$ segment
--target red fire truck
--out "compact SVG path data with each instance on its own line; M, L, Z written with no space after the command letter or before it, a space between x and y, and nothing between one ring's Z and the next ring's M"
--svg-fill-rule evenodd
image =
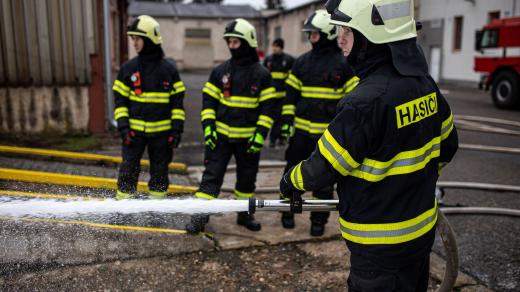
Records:
M499 108L504 108L513 109L520 108L520 17L514 17L512 18L496 19L484 26L482 30L477 31L476 38L475 48L480 54L474 58L474 71L483 73L478 88L488 90L491 88L491 94L494 105Z

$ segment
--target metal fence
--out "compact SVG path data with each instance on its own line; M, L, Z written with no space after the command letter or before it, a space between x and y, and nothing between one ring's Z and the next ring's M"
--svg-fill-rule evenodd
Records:
M0 0L0 86L52 85L78 85L89 84L91 80L90 55L99 51L96 33L96 0Z

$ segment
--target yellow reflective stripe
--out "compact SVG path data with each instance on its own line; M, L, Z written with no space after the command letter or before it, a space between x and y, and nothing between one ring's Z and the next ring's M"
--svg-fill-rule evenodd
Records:
M258 98L254 97L234 96L232 96L227 98L223 96L220 100L221 103L225 105L230 107L249 108L257 108L259 104L258 102Z
M203 121L207 119L216 119L216 113L214 109L203 109L201 113L201 120Z
M138 102L147 103L169 103L170 99L170 94L167 92L145 92L139 95L136 95L134 91L131 91L130 96L130 100Z
M347 93L348 93L358 85L360 79L356 76L355 76L346 82L343 88L344 92Z
M328 123L315 123L308 120L297 117L295 117L294 124L295 128L305 131L312 134L320 134L324 133L328 126Z
M209 194L202 192L198 191L200 192L196 192L194 196L201 199L205 199L210 200L215 199L215 197Z
M173 89L170 93L171 95L180 93L186 91L186 89L183 82L181 81L177 81L179 82L174 83L172 87L173 87Z
M202 91L207 94L213 97L218 100L221 98L222 94L220 89L211 83L210 82L206 82L204 87Z
M440 176L442 172L444 167L449 163L445 162L439 162L438 165L438 173Z
M296 107L297 106L290 104L286 104L288 105L283 105L282 110L282 115L295 115Z
M171 119L185 120L185 111L182 109L173 109L172 112Z
M276 96L276 91L274 87L269 87L269 88L262 90L260 94L259 102L263 102L269 99L277 97Z
M348 175L351 171L360 165L352 157L348 151L341 146L327 129L319 140L318 143L318 147L319 151L332 166L335 169L342 175L344 176Z
M271 128L274 123L273 119L268 116L264 115L260 115L257 122L257 125L260 125L265 127L269 129Z
M283 72L271 72L271 75L273 79L283 79L287 78L288 74L289 73Z
M301 162L295 166L291 172L290 177L292 185L299 190L300 190L304 191L304 187L302 174L301 169L302 162Z
M119 107L114 110L114 117L116 120L123 117L129 117L128 107Z
M301 90L302 92L302 97L309 98L331 99L338 99L342 98L344 94L343 89L336 89L324 87L319 87L303 86Z
M288 78L286 80L286 84L287 84L300 91L302 86L302 82L295 76L293 74L289 74Z
M112 89L120 94L125 97L127 97L129 96L130 88L127 86L122 82L118 80L115 80Z
M450 115L446 120L442 122L441 131L441 141L446 139L450 134L454 127L453 120L453 116L451 112Z
M284 98L286 96L286 92L284 91L278 91L280 92L275 92L274 97L277 98Z
M247 138L252 137L256 129L256 127L231 127L226 124L216 120L216 124L217 132L230 138Z
M235 198L239 200L246 200L252 197L253 197L254 193L249 193L241 192L237 190L234 190Z
M152 122L148 122L141 120L133 119L129 119L130 124L130 128L134 130L141 131L147 133L151 133L164 131L172 129L171 128L171 120L165 120Z
M433 228L437 220L438 213L436 199L434 207L426 211L414 218L401 222L377 224L362 224L349 222L341 218L339 219L341 232L343 237L350 241L362 244L397 244L413 240L425 234Z
M372 182L380 181L388 176L406 174L411 173L424 168L432 159L440 156L440 137L435 137L419 149L400 152L390 160L383 162L365 158L360 166L353 170L350 175Z

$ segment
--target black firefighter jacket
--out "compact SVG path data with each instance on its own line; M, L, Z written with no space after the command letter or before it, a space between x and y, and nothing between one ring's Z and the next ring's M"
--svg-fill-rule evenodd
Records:
M266 68L270 71L274 86L276 90L276 98L284 98L286 95L286 86L285 82L293 66L295 59L288 54L284 53L277 55L271 55L266 58L263 63Z

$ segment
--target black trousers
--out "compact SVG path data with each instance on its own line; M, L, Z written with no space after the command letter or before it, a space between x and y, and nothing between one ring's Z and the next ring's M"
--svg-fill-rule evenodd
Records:
M247 153L247 140L240 142L229 142L226 137L219 135L216 143L216 147L213 151L206 146L205 153L205 158L204 162L205 166L200 186L198 191L208 194L216 198L219 194L227 168L229 161L233 155L236 161L236 181L235 190L242 193L250 194L255 191L256 178L258 171L260 157L260 153L254 154Z
M388 291L411 292L422 292L427 291L429 278L430 255L428 253L412 264L405 266L384 267L358 255L351 254L351 270L347 281L348 291L353 292L384 292Z
M173 157L173 150L168 146L167 136L149 137L136 136L134 142L130 145L122 145L122 156L123 160L120 166L117 185L120 192L129 194L136 193L139 174L141 169L140 161L146 148L147 148L150 162L150 178L148 186L150 191L161 192L167 191L169 183L168 174L168 166Z
M281 98L274 101L273 111L276 113L273 117L274 121L273 127L272 125L269 135L269 140L271 144L275 144L277 140L281 140L281 113L283 101L283 98Z
M303 160L307 159L312 153L317 145L319 138L313 138L297 131L290 141L287 149L285 154L285 158L287 163L284 172L285 174L291 168L296 165ZM332 185L313 192L313 197L320 199L333 199L333 185ZM311 212L311 221L318 220L326 223L328 218L329 218L330 212Z

